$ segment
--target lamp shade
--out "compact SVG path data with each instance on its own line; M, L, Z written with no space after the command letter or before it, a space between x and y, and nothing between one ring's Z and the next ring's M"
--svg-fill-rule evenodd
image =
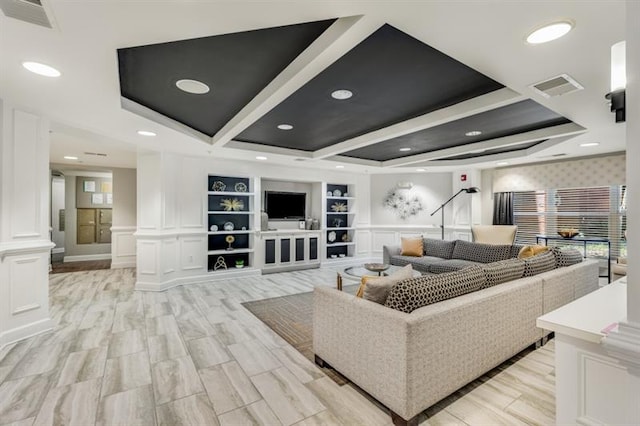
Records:
M615 44L611 47L611 92L624 89L626 88L626 41L622 41Z
M477 187L470 187L463 190L467 193L479 193L480 191L481 190Z

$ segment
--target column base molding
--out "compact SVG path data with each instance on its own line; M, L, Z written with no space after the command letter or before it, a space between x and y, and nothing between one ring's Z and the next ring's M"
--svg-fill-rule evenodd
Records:
M636 371L640 373L640 324L628 322L620 322L617 331L612 332L603 339L602 344L603 347L609 355L623 361Z

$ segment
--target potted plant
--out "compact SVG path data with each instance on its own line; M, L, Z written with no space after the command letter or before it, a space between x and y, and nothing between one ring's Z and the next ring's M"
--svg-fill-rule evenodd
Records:
M237 259L235 262L236 268L243 268L244 266L244 260L242 259Z

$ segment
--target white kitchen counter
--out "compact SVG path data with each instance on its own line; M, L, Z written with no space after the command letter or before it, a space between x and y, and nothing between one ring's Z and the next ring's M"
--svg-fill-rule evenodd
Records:
M587 295L542 316L537 319L537 326L541 328L594 343L599 343L606 334L604 330L626 317L626 277L622 278Z

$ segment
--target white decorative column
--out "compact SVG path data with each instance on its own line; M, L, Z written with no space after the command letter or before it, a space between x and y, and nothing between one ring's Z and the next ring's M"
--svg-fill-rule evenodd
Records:
M19 110L0 99L0 329L0 347L8 343L25 338L52 328L52 322L49 315L48 274L50 251L53 246L49 234L49 155L48 122L39 116Z
M627 289L627 317L620 322L618 331L609 335L605 340L605 348L614 356L620 359L635 371L636 377L640 377L640 222L640 171L634 163L640 155L640 35L638 28L640 24L640 2L629 0L626 3L626 74L627 78L626 93L626 150L628 195L627 200L627 228L628 262ZM636 420L640 422L640 416Z
M177 285L207 280L207 240L205 207L207 181L207 177L200 159L165 153L147 153L138 155L137 182L137 204L136 259L137 275L136 288L142 290L160 291Z

